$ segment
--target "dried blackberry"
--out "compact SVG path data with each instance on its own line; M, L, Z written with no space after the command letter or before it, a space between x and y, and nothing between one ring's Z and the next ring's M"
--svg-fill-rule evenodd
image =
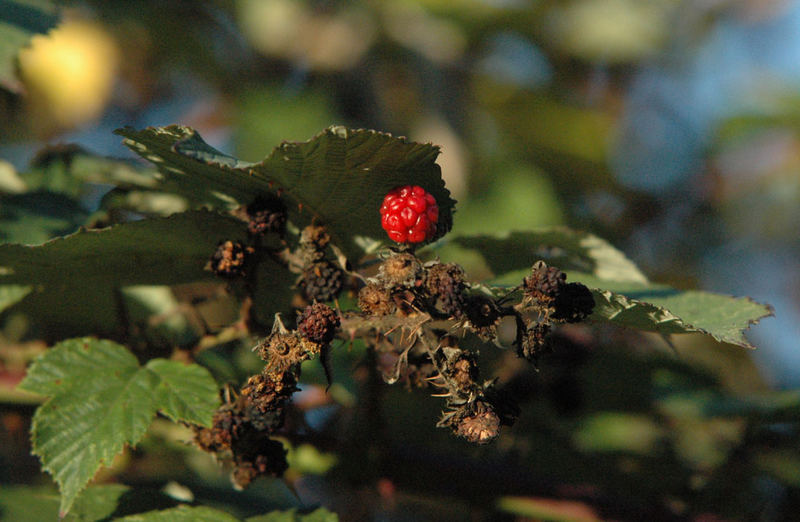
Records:
M288 371L283 373L273 374L260 374L251 376L241 390L240 402L242 402L244 413L251 424L260 431L272 431L283 425L285 408L286 403L297 389L295 375Z
M580 283L571 283L566 285L556 297L553 305L554 311L551 315L552 318L562 320L571 323L579 322L583 320L591 314L595 305L594 297L589 289L584 285Z
M494 300L482 295L473 295L468 297L464 308L468 319L473 326L478 329L490 327L494 326L500 317L500 311Z
M299 241L301 251L303 256L307 262L321 261L324 257L324 251L330 241L330 236L326 231L325 227L318 225L308 225L301 233Z
M382 285L375 283L369 283L359 291L358 298L358 306L364 313L370 316L381 316L388 315L394 312L395 306L390 293Z
M298 330L304 337L313 342L324 345L330 343L334 338L336 331L340 324L340 319L336 312L329 306L322 303L316 303L307 306L298 319Z
M499 435L501 422L500 418L489 403L481 400L476 400L461 407L442 424L450 427L454 433L472 443L487 444L493 441Z
M287 211L286 206L281 199L275 196L260 196L248 205L246 209L246 214L248 218L248 230L252 235L261 236L270 233L275 233L282 237L285 235L287 218Z
M283 333L279 332L274 332L261 341L254 349L261 358L267 362L264 373L275 376L287 371L295 365L308 359L319 351L319 346L313 343L309 343L294 332Z
M246 273L251 263L254 252L253 248L245 245L241 242L228 240L219 243L216 250L209 260L207 267L217 275L222 277L229 278L243 277Z
M416 257L409 253L398 253L386 259L379 268L379 274L381 279L393 285L408 287L412 287L416 286L422 274L422 266Z
M327 260L323 260L312 264L303 271L302 277L298 285L307 299L314 301L324 302L329 301L336 297L342 291L344 276L343 271L335 265Z
M528 326L518 339L517 352L518 356L526 359L535 363L538 358L546 349L548 336L551 328L549 323L542 322L533 324Z
M450 263L446 264L437 263L427 268L425 280L425 289L433 302L433 306L449 316L461 317L465 302L464 292L466 288L465 275L462 268L456 264Z
M236 428L242 421L241 414L236 411L233 404L225 404L215 412L211 428L196 428L194 440L197 445L204 451L217 453L230 449Z
M542 261L537 261L533 266L530 275L523 279L523 287L526 298L546 304L549 304L563 289L566 284L566 274L557 268L548 266Z
M257 477L266 475L273 476L282 476L288 467L286 456L287 452L282 443L266 436L262 432L252 431L237 441L233 448L234 454L234 461L236 465L232 475L232 480L236 489L244 489Z

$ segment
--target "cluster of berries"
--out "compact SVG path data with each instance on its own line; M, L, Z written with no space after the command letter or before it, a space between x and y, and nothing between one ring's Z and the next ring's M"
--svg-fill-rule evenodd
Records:
M235 466L232 475L234 486L244 488L256 477L264 475L281 476L287 468L286 453L281 443L273 438L284 426L288 404L297 387L301 363L327 350L340 321L336 312L325 304L316 303L308 307L299 315L297 331L289 331L278 318L272 332L254 348L266 363L262 373L250 377L235 400L227 402L215 414L211 428L195 428L195 441L202 450L218 454L229 455Z

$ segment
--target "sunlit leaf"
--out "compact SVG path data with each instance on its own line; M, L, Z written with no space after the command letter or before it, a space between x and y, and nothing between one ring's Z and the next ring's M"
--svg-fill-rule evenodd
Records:
M444 185L436 159L439 153L438 146L415 143L371 130L350 130L343 127L330 127L309 141L301 143L282 143L261 163L245 163L212 148L194 131L186 127L172 126L162 128L150 128L139 131L129 128L117 130L130 148L156 165L165 177L165 187L217 208L230 209L250 202L260 194L277 191L292 204L288 205L290 220L300 227L314 220L325 225L334 243L351 259L357 259L363 252L363 239L384 240L385 234L380 225L379 210L383 198L389 190L402 185L419 185L435 196L439 207L438 237L450 230L455 202Z
M53 475L61 490L60 514L68 512L77 496L101 466L108 465L126 444L134 445L141 439L158 410L173 420L208 425L219 402L217 385L207 370L197 365L188 365L162 359L152 359L143 368L126 348L109 341L85 338L64 341L47 351L35 360L20 386L23 390L49 396L48 400L37 409L32 426L33 453L40 457L43 469Z

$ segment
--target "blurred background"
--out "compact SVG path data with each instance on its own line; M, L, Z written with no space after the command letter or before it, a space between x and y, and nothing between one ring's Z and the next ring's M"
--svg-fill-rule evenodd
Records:
M800 387L800 2L785 0L482 0L292 1L288 0L152 1L99 0L62 2L61 21L47 36L37 35L18 55L14 74L3 74L0 92L0 190L12 195L20 173L45 160L39 152L45 145L75 144L103 156L133 158L110 131L126 125L137 127L178 123L195 127L212 146L248 161L259 161L283 140L306 140L332 124L376 129L441 146L440 164L448 187L459 202L452 234L488 233L562 224L593 232L626 252L654 282L747 296L773 305L777 313L747 334L758 350L751 353L686 336L674 339L678 361L708 374L730 392L743 394ZM101 183L80 194L79 208L40 205L36 213L48 226L17 231L12 224L26 214L0 208L1 240L34 244L71 231L74 213L91 214L105 190ZM649 338L635 342L669 361L676 360L664 343ZM728 440L735 425L699 431L716 440ZM695 457L701 460L700 469L721 474L714 456ZM395 482L378 482L381 498L390 503ZM781 488L768 481L752 487L770 496ZM625 425L648 440L650 424ZM582 499L595 493L572 484ZM519 476L489 477L493 480L522 480ZM696 438L684 445L697 449Z

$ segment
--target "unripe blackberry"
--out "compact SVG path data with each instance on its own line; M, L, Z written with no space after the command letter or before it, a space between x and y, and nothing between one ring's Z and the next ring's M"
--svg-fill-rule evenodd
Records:
M330 343L334 338L336 331L340 324L340 319L336 312L329 306L322 303L316 303L307 306L298 319L298 329L299 333L309 340L316 343L324 345Z
M437 263L427 268L425 280L425 289L437 308L449 316L458 317L462 315L465 299L463 294L466 288L465 275L462 268L456 264L450 263L446 264Z
M542 261L537 261L533 266L530 275L523 279L523 287L526 298L547 304L553 300L566 284L566 275L562 271L555 267L549 267Z
M210 259L207 268L214 272L216 275L227 278L244 277L251 261L254 250L252 247L246 246L240 241L232 241L228 240L219 243L216 250Z
M418 259L413 255L409 253L398 253L386 259L381 265L379 269L379 274L380 278L391 284L408 287L415 287L422 274L422 266Z
M408 185L391 190L385 197L380 210L382 226L390 238L399 243L419 243L432 239L436 232L439 214L435 198L421 187Z
M328 260L323 260L314 263L304 269L301 280L298 285L306 297L311 301L317 301L322 302L329 301L336 297L341 291L343 287L343 274L342 270Z
M286 207L282 200L274 196L260 196L248 205L246 209L246 214L248 218L248 231L253 235L260 236L269 233L276 233L282 237L285 235L286 224L287 220L287 212Z
M559 319L571 323L579 322L583 320L591 314L595 305L594 298L590 290L584 285L580 283L571 283L566 285L556 297L553 306L555 310L550 316L554 319Z
M359 291L358 298L358 307L366 314L372 316L382 316L392 314L396 308L390 293L381 284L375 283L369 283Z

